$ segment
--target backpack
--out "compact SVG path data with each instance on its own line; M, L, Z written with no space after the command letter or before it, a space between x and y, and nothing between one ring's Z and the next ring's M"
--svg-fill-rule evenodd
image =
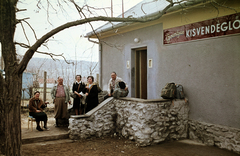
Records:
M176 88L175 83L167 83L165 87L162 89L161 93L161 97L165 99L174 99L175 98L175 94Z
M176 87L176 99L184 99L185 98L184 93L183 86L181 84L177 84Z

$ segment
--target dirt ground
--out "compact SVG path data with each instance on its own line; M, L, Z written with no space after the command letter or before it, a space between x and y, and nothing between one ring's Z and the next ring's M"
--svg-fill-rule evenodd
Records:
M22 155L25 156L70 156L74 155L87 156L125 156L123 155L132 156L234 156L238 154L226 150L220 149L216 147L203 145L190 140L175 141L169 142L164 142L160 144L155 145L146 147L137 147L135 142L118 136L108 136L110 137L93 138L76 141L69 140L60 142L61 140L45 142L28 144L22 144ZM22 115L22 128L27 128L27 123L26 118L28 113L25 111ZM47 124L51 127L54 123L53 112L47 112L49 119ZM34 132L39 133L35 130Z
M109 137L105 138L92 138L92 139L76 141L71 143L44 144L39 145L33 144L27 144L22 146L22 155L25 156L58 156L58 155L65 156L79 155L82 156L125 156L123 155L132 156L237 156L238 154L225 150L210 146L205 146L196 144L192 144L192 142L181 141L167 142L156 145L145 147L137 147L133 141L132 141L117 137Z

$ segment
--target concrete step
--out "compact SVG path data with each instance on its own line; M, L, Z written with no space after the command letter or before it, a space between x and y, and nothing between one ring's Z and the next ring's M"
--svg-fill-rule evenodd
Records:
M68 139L69 137L68 133L64 134L59 134L48 136L50 135L42 136L37 136L29 138L23 138L22 140L22 144L38 143L43 142L49 141L53 141L65 139Z
M36 123L33 124L33 130L31 130L31 125L28 130L27 126L28 128L27 124L26 120L24 120L26 123L25 125L23 121L22 124L23 124L22 127L22 144L27 144L31 143L42 142L54 140L67 139L69 138L68 131L69 131L68 127L61 126L59 127L55 127L53 123L54 123L55 120L53 118L49 118L48 123L50 130L48 130L40 131L36 130Z
M66 143L70 143L74 142L74 140L66 139L62 139L60 140L55 140L49 141L39 142L31 143L30 145L36 146L37 145L44 145L57 144ZM29 146L29 144L23 144L23 146Z

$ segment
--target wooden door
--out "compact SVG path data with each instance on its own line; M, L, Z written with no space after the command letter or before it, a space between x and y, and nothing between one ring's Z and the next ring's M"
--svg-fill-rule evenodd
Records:
M135 66L136 68L135 73L135 94L136 98L148 99L147 98L147 50L136 50L135 61Z

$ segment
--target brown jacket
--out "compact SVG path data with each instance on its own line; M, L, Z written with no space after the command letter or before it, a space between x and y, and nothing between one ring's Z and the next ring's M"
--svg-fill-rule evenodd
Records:
M34 97L30 99L29 102L29 112L36 112L36 110L40 110L43 111L43 109L41 109L45 107L45 105L41 99L36 100L35 98L36 97ZM35 102L35 100L36 101L36 105ZM36 106L37 103L37 108Z

